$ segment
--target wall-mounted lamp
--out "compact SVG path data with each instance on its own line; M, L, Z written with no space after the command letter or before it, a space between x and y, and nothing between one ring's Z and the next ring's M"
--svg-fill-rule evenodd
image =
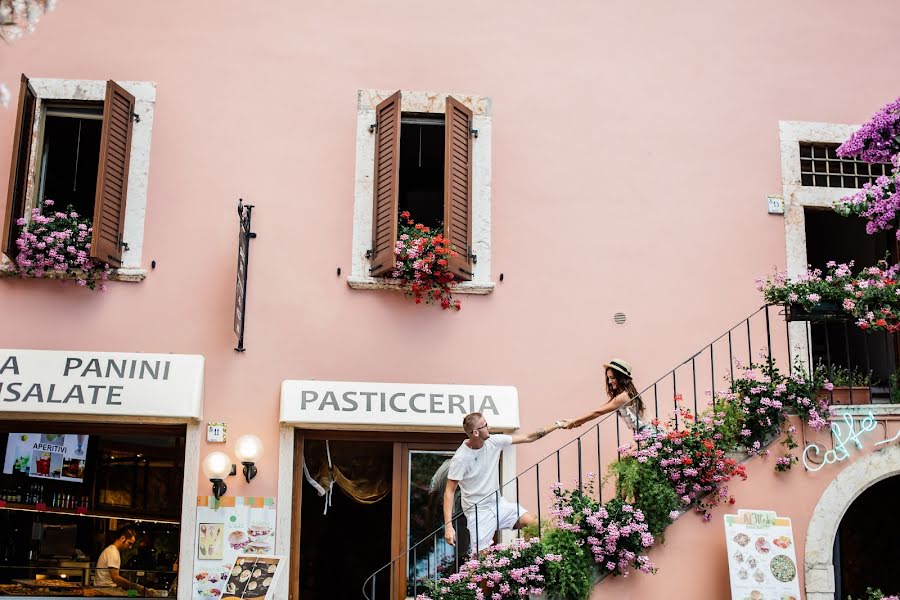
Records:
M204 474L212 483L212 489L214 497L218 500L227 490L227 486L224 481L225 477L231 475L234 467L229 456L220 450L209 454L203 459L202 468Z
M236 441L235 446L235 453L238 459L244 465L243 472L245 479L248 483L257 475L257 469L256 464L262 456L264 448L262 442L258 436L250 434L240 436Z

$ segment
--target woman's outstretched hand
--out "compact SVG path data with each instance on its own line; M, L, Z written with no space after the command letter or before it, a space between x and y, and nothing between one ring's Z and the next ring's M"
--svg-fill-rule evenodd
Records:
M572 429L578 427L578 425L575 419L564 419L561 421L563 424L563 428L568 429Z

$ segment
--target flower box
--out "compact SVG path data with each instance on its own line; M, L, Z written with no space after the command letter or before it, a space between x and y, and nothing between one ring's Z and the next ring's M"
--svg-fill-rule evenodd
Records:
M823 389L821 393L823 397L827 398L832 405L866 405L871 403L871 391L869 387L857 387L835 386L831 392Z
M827 319L838 319L843 320L847 319L847 314L838 303L834 302L823 301L816 304L808 310L800 304L796 303L790 304L785 304L785 317L786 321L815 321Z

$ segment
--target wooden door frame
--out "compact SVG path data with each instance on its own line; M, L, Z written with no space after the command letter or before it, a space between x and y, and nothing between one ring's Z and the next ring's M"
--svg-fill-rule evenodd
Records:
M392 510L391 561L406 551L405 527L395 525L406 523L406 498L404 491L408 494L408 460L402 460L409 450L456 448L465 440L464 432L454 433L391 432L336 430L338 431L294 429L293 478L291 508L291 535L289 565L290 582L288 587L290 600L301 600L299 583L300 571L301 514L304 482L302 453L306 440L350 441L378 441L392 444ZM405 599L406 569L400 569L396 576L391 578L391 598Z

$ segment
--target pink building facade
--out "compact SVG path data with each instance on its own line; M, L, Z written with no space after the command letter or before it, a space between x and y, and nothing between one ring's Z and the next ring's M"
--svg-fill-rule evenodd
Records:
M6 277L0 281L0 304L5 320L0 384L104 385L97 401L49 403L0 390L4 433L25 431L180 440L178 499L157 522L177 530L178 598L200 597L212 588L194 576L215 569L199 551L212 488L201 464L214 451L226 452L239 473L228 478L225 498L262 499L273 531L262 550L286 557L276 585L278 598L329 598L321 578L343 572L351 585L405 550L435 463L461 442L461 414L481 408L500 431L528 432L559 419L584 414L605 401L603 363L617 355L631 362L639 389L681 364L763 304L754 280L779 268L799 273L832 237L850 255L856 248L830 223L814 225L816 212L848 191L843 185L804 184L801 146L838 144L896 93L890 76L900 65L892 44L893 24L877 1L854 5L855 18L838 3L649 5L575 3L562 9L512 2L425 6L359 2L314 6L281 1L255 10L239 2L118 2L64 0L32 33L4 50L0 79L12 86L25 73L37 107L28 151L17 154L17 93L0 117L0 163L23 161L5 206L12 222L40 203L53 119L81 123L99 139L112 81L127 99L125 163L112 160L117 141L102 142L107 170L120 165L119 242L111 245L120 263L101 293L67 282ZM659 573L603 580L593 597L728 599L729 573L722 514L739 508L772 510L793 520L800 589L811 600L837 597L840 569L831 552L842 515L865 489L900 472L896 445L873 446L898 432L891 404L877 409L880 430L840 463L774 475L771 460L751 458L748 481L732 484L738 505L717 509L710 524L686 513L652 552ZM448 144L455 105L464 119L463 237L471 255L462 265L467 280L452 293L460 312L413 303L378 269L379 194L386 180L424 222L442 222L452 200L426 171L450 164L456 147ZM380 468L384 485L357 491L371 503L354 504L334 489L331 507L303 475L304 456L312 479L331 451L346 474ZM812 357L808 336L772 309L771 342L758 315L740 339L742 359L768 346ZM242 353L233 332L239 201L253 205ZM725 361L658 389L661 419L672 410L674 393L702 405L711 386L724 386ZM500 471L508 481L593 425L506 451ZM234 441L244 434L257 435L265 448L252 481L243 479ZM629 440L612 420L598 428L601 467ZM541 495L553 480L577 477L572 446L540 476ZM136 503L117 511L109 497L103 533L140 518ZM396 164L380 163L390 119L397 118ZM80 499L44 509L61 517L81 509ZM226 424L226 442L207 441L208 424ZM37 504L14 488L7 508ZM523 504L536 508L536 493L522 489ZM378 171L384 165L399 172L388 182ZM398 91L392 115L385 103Z

